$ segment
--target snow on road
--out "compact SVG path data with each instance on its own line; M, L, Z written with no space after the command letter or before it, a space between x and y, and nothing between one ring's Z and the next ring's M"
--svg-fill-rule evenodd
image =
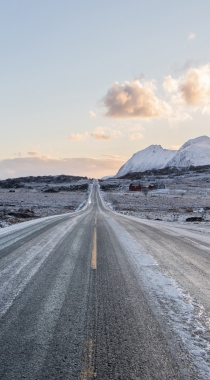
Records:
M80 218L80 216L75 216L75 217L52 228L50 232L49 231L41 238L32 239L29 243L25 243L24 246L17 249L9 255L6 256L1 259L0 282L0 317L4 314L12 304L14 300L27 284L33 276L39 269L42 264L51 253L60 240L61 241L67 233L71 231ZM1 241L1 248L10 245L29 233L30 230L22 228L23 232L25 231L25 235L21 235L15 236L12 240L10 234L7 234L8 240L6 243ZM27 226L27 222L25 226Z
M183 344L190 356L190 359L196 366L203 379L208 380L210 371L210 355L209 332L207 328L203 323L201 317L205 311L202 305L195 301L190 296L176 281L161 270L157 261L145 251L143 247L138 243L115 221L104 214L110 226L117 236L122 246L122 250L126 251L129 263L131 263L133 267L140 286L144 286L151 308L164 328L166 336L171 338L172 346L178 346L180 341ZM180 357L180 367L182 359Z
M0 230L0 249L3 249L17 242L21 239L34 232L38 231L42 228L47 226L54 221L63 221L62 223L57 225L51 229L51 231L43 235L41 239L32 240L19 248L15 250L11 254L6 256L1 259L0 279L0 317L5 314L8 309L12 304L14 300L27 284L56 246L73 228L77 224L81 217L79 210L86 209L91 202L92 190L92 184L90 186L88 199L81 203L77 211L68 218L68 215L59 215L46 217L36 220L27 221L17 225L10 226L5 229Z

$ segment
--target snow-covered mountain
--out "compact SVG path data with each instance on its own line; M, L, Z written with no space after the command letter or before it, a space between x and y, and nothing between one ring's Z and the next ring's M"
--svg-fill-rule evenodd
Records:
M163 149L160 145L152 145L136 153L121 167L115 177L119 177L131 172L142 172L148 170L157 169L161 169L165 167L184 167L195 166L210 165L210 138L207 136L201 136L194 139L189 140L185 143L182 146L178 151L172 150Z
M142 172L147 170L158 169L165 167L169 160L173 159L177 151L164 149L159 145L152 145L136 153L121 167L115 177L119 177L124 175L130 172Z
M195 166L210 165L210 138L207 136L201 136L194 139L189 140L185 143L182 146L177 152L175 156L170 160L169 161L166 166L169 167L184 167Z

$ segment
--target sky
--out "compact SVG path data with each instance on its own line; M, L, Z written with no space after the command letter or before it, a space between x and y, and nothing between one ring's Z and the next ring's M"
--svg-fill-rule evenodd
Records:
M152 144L159 144L166 149L178 149L186 140L203 135L210 135L210 0L146 0L108 0L104 1L88 0L0 0L0 179L29 175L69 174L93 177L115 174L123 163L129 159L134 153Z

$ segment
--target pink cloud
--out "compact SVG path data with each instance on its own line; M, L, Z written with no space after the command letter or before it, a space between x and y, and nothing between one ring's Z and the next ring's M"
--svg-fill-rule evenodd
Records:
M176 105L186 106L186 105L196 108L194 109L201 107L204 112L210 110L210 64L206 64L197 68L189 68L185 74L176 79L171 78L171 76L165 77L163 85L164 89L171 94L171 102Z

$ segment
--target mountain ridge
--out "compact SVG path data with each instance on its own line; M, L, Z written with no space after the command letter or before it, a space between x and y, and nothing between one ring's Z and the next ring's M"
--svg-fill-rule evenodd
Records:
M188 140L181 146L179 150L175 150L165 149L160 145L151 145L146 148L135 153L133 155L119 170L115 177L120 177L125 175L128 173L139 172L143 172L149 170L157 169L161 169L171 167L181 168L193 166L201 166L210 165L210 138L207 136L200 136L196 138Z

